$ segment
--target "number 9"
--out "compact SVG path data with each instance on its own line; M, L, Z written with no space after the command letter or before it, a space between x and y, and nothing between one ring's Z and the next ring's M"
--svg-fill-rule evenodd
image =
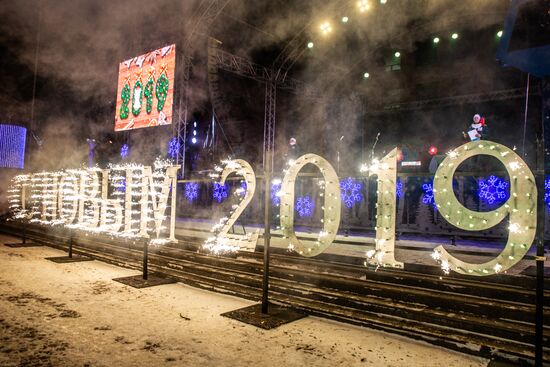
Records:
M440 262L444 271L453 270L461 274L483 276L494 274L507 270L523 258L532 244L535 237L537 210L536 204L537 190L533 174L526 164L514 151L500 144L485 140L467 143L449 153L437 170L434 179L434 197L437 207L444 218L450 223L458 228L470 231L484 230L497 225L509 214L509 236L506 245L499 255L492 260L481 264L473 264L462 261L452 256L441 246L436 247L433 257ZM452 185L453 177L457 168L462 162L471 157L479 154L488 155L494 157L504 164L510 178L510 198L500 207L490 212L480 212L469 210L460 203L455 196Z

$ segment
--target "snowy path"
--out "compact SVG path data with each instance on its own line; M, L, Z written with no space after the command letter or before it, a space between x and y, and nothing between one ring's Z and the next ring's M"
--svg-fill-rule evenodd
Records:
M0 366L212 366L392 366L486 366L489 361L421 343L406 338L313 317L309 317L270 331L266 331L219 316L223 312L250 305L249 301L192 288L179 283L141 290L134 289L110 280L117 277L133 275L138 272L95 261L69 264L57 264L47 261L44 257L65 255L60 251L46 247L15 249L0 245ZM0 234L0 242L16 240Z

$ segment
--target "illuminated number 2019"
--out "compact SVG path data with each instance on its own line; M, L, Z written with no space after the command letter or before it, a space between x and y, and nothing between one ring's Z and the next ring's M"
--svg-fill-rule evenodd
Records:
M203 247L215 253L240 250L254 251L259 235L259 229L245 235L231 234L228 233L242 213L251 201L255 192L256 184L256 177L252 168L248 162L240 159L236 159L228 162L223 170L219 181L220 185L224 185L227 178L231 173L236 173L244 178L247 186L244 197L232 214L226 221L219 225L215 226L213 230L217 232L216 236L208 239Z
M446 271L452 270L462 274L475 275L481 276L494 274L508 269L524 257L533 242L535 237L537 210L536 204L537 191L533 174L523 160L512 150L502 145L489 141L478 141L468 143L449 153L436 172L434 179L434 197L437 207L444 218L453 225L461 229L472 231L483 230L497 225L509 214L509 237L505 246L501 253L492 260L481 264L468 263L455 258L451 255L441 246L436 247L433 257L441 262L442 268ZM492 211L486 212L478 212L467 209L455 197L452 185L453 176L458 166L466 159L479 154L493 156L504 164L510 178L510 197L504 205Z
M314 154L307 154L298 158L292 166L290 167L283 180L281 190L280 221L284 236L289 238L291 246L300 254L307 257L315 256L321 253L330 246L336 236L340 222L341 200L340 195L341 195L338 177L334 169L326 159ZM294 216L295 182L296 178L300 170L308 163L315 165L319 168L324 178L324 201L323 228L314 244L309 246L301 242L297 237L294 231Z
M378 184L377 191L377 203L375 249L367 252L367 262L376 264L385 267L403 268L404 264L395 260L395 238L396 216L396 191L397 169L397 147L379 161L375 160L368 169L369 176L376 175Z

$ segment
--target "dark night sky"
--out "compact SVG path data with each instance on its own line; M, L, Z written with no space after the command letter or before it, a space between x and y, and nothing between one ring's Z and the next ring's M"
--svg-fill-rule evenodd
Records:
M221 41L223 49L270 66L293 38L300 42L298 57L288 75L308 82L322 97L317 103L285 92L279 92L276 141L282 152L290 136L296 136L303 151L320 152L332 160L335 137L348 135L344 158L352 169L377 132L382 132L380 149L394 145L461 144L457 137L479 108L492 121L516 127L522 118L523 101L516 100L488 105L471 105L448 109L374 117L364 115L368 110L379 108L395 98L413 100L520 87L525 83L525 76L514 70L502 70L495 60L495 33L503 24L508 2L500 0L476 1L389 0L384 6L372 0L369 13L359 14L353 1L271 1L231 0L210 26L195 33L187 52L193 56L194 66L190 87L190 107L194 117L205 123L211 119L211 105L206 74L207 34ZM113 130L118 62L170 43L183 47L198 14L211 1L127 0L111 2L84 0L19 0L0 4L0 86L3 120L30 125L34 59L39 24L40 34L34 132L44 143L40 150L33 149L31 161L45 168L77 165L87 157L86 137L94 137L104 145L111 139L114 143L99 150L109 161L123 141L132 142L138 152L162 150L172 131L168 128L114 134ZM221 71L220 88L228 105L220 118L235 149L252 161L261 149L263 132L263 86ZM401 52L401 71L388 73L385 68L396 49ZM329 37L321 37L318 25L329 19L334 29ZM515 131L501 137L506 144L518 137ZM436 51L430 39L436 34L442 39ZM453 44L449 35L456 30L461 37ZM362 77L367 69L371 76L367 81ZM349 16L349 23L341 23L342 16ZM312 49L305 47L309 40L315 43Z

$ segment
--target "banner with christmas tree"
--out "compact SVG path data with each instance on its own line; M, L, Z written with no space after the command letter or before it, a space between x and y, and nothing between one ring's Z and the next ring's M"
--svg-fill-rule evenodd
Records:
M173 44L133 58L120 63L119 68L115 124L115 131L121 131L154 126L167 125L172 123L172 112L176 51L176 46Z

